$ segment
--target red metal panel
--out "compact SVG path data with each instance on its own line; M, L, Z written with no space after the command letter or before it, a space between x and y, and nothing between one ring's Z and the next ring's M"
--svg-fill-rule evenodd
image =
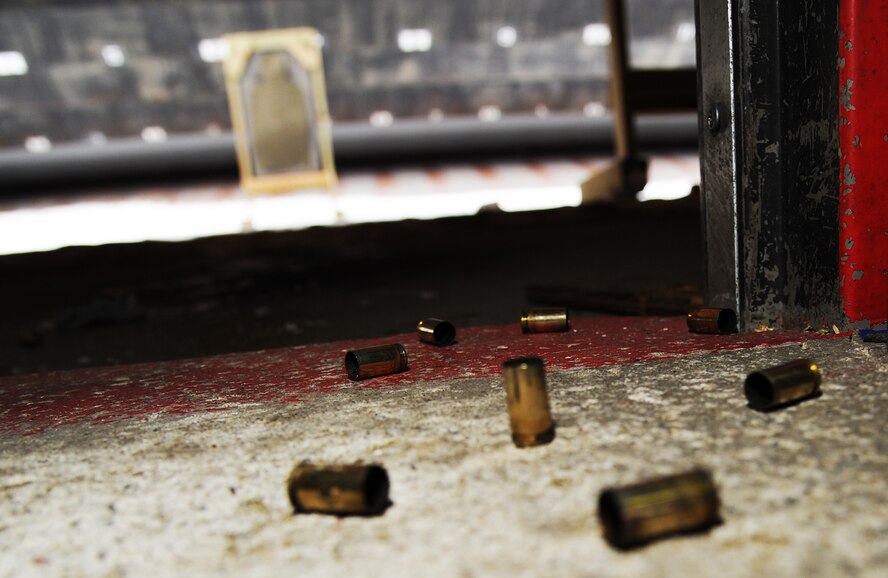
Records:
M562 370L668 359L692 353L739 349L837 336L786 330L773 332L724 335L700 335L688 333L685 317L602 317L573 320L571 332L523 335L518 324L459 329L455 346L440 347L419 343L415 333L377 339L331 343L186 360L40 374L0 379L0 433L15 432L29 434L60 426L82 423L104 423L156 413L183 414L231 409L243 404L262 402L299 403L305 396L349 389L399 387L450 380L500 376L502 362L513 357L532 355L544 357L549 369ZM344 352L349 349L401 341L408 351L409 371L359 382L348 381L343 364Z
M877 325L888 321L888 0L844 0L841 4L839 44L840 90L840 142L842 170L841 191L841 216L840 271L845 312L850 322Z

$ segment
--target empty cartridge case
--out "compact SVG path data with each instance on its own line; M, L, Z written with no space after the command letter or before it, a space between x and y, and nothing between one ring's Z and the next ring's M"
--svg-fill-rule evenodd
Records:
M443 320L435 318L429 318L418 321L417 330L420 340L424 342L440 346L444 346L452 344L455 340L456 336L456 330L453 324Z
M527 333L562 332L568 331L570 327L568 310L565 308L538 308L523 311L520 320L522 332Z
M344 516L349 515L377 515L383 513L389 505L389 479L386 471L381 465L320 465L304 463L297 465L292 471L287 482L288 495L295 511L301 513L320 513Z
M528 447L547 444L555 438L555 424L551 417L545 377L544 363L542 359L534 357L526 357L509 360L503 364L508 408L513 441L517 447Z
M686 473L653 479L622 487L605 489L600 495L598 505L598 514L606 538L614 547L627 548L638 545L672 534L705 529L720 522L717 488L710 473L700 468Z
M737 332L737 317L734 311L730 309L712 308L699 308L688 313L687 324L690 331L695 333L714 334L725 334Z
M407 369L408 360L405 348L400 344L387 345L360 349L347 352L345 358L345 366L349 379L358 380L401 372Z
M747 376L744 387L749 407L761 411L768 411L789 405L812 397L816 397L820 395L821 374L816 364L806 359L800 359L778 366L753 372Z

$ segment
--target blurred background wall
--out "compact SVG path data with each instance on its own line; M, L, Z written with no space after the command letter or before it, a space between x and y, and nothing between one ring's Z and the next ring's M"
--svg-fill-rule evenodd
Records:
M186 0L174 1L128 0L72 1L52 0L7 0L0 7L0 148L26 147L36 153L60 142L104 143L106 139L137 136L149 141L174 133L218 132L231 129L220 65L226 48L219 36L229 32L302 26L316 27L323 35L330 108L334 121L359 121L385 124L399 118L424 118L434 121L452 115L479 115L484 121L515 113L583 112L589 115L602 114L607 106L607 33L601 3L584 0L374 0ZM632 61L635 66L677 67L695 64L693 0L628 0Z

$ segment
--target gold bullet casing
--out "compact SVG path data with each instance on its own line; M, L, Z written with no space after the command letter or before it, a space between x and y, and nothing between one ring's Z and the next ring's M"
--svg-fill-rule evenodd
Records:
M517 447L529 447L551 443L555 436L555 424L551 416L548 397L543 360L534 356L509 360L503 364L508 408L513 441Z
M618 488L608 488L601 492L598 504L598 514L606 539L617 548L627 548L645 543L671 534L705 529L720 522L719 509L720 504L714 480L708 471L698 469L685 473L657 478Z
M453 324L443 320L435 318L427 318L420 321L417 326L417 331L422 342L440 346L446 346L451 344L455 341L456 335L456 330Z
M806 359L800 359L785 364L753 372L747 376L744 386L744 390L750 408L760 411L769 411L820 395L821 374L816 364Z
M730 309L712 308L699 308L688 313L687 322L688 328L692 333L715 334L737 333L737 317L735 312Z
M320 465L303 463L297 465L292 471L287 482L288 495L295 511L299 513L320 513L344 516L349 515L377 515L383 513L390 504L389 497L389 479L386 471L381 465Z
M570 328L569 315L567 308L540 308L522 311L520 322L523 333L567 332Z
M400 344L388 345L359 349L347 352L345 358L345 366L348 377L352 380L359 380L406 371L408 364L406 349Z

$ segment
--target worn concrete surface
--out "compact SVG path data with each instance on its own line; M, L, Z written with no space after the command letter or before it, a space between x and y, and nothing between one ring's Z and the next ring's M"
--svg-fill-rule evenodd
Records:
M888 568L888 357L883 346L838 339L728 352L689 355L674 359L551 373L549 382L558 435L550 446L520 451L511 445L501 380L493 378L424 382L388 389L353 388L306 396L302 404L248 404L231 410L179 416L158 414L106 424L66 426L30 436L0 434L0 576L591 576L887 576ZM677 471L699 464L712 468L722 492L724 524L702 535L669 539L632 552L616 552L602 540L595 513L597 493L606 486ZM363 460L383 463L391 473L393 506L380 518L350 519L291 514L283 483L293 464L304 459L333 462ZM825 371L823 397L765 415L746 409L741 385L747 371L802 356L814 358Z
M445 348L419 343L415 330L388 337L318 344L155 363L126 365L0 378L0 433L13 432L28 435L65 425L73 425L84 422L105 423L152 414L184 414L226 410L257 402L301 403L304 396L338 390L402 387L459 379L496 377L502 375L502 363L509 358L524 356L545 356L552 371L665 359L691 353L751 348L759 345L842 338L829 332L788 330L722 335L704 335L687 332L686 317L604 317L572 319L569 332L524 335L517 324L459 328L457 343ZM356 384L348 379L343 367L343 356L349 350L395 343L406 344L410 368L403 373L379 377Z

